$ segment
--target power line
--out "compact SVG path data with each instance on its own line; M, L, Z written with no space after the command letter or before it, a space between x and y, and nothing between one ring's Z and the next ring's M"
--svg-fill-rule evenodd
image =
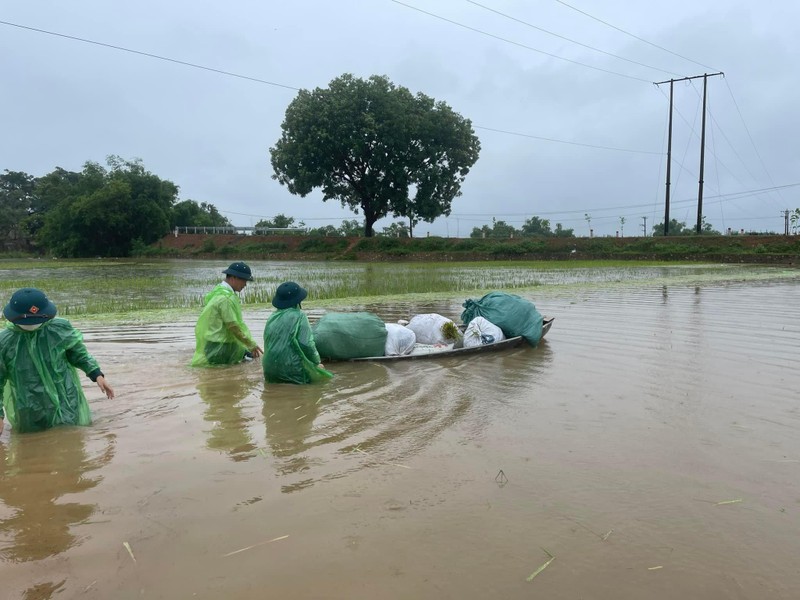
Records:
M556 33L545 29L527 22L474 1L475 0L466 0L467 2L508 19L527 26L547 34L602 54L637 65L672 75L679 75L677 73L630 59L580 42Z
M727 201L747 197L774 190L791 188L800 186L800 182L773 187L712 195L707 197L707 199L716 199L720 201ZM625 205L597 208L586 208L556 211L552 211L536 212L537 215L552 215L575 214L593 211L628 210L647 208L651 206L651 203L645 204ZM499 213L451 213L450 217L480 217L495 216ZM686 198L679 200L675 200L673 204L683 204L696 202L696 198ZM523 216L531 214L531 211L520 213L501 213L505 216Z
M401 2L398 0L389 0L394 3L463 28L504 42L510 44L560 60L591 69L603 72L638 81L649 83L648 80L598 67L570 59L563 57L496 35L452 20L447 18Z
M718 71L718 69L713 68L698 62L640 37L616 26L605 21L560 0L554 0L564 6L582 14L609 27L627 35L637 40L668 53L713 71Z
M72 40L134 54L212 72L277 87L298 91L300 88L286 85L262 79L192 63L155 54L131 49L120 46L55 32L0 20L0 24Z
M743 116L726 77L725 82L728 90L742 122L744 128L760 162L770 182L774 185L772 178L756 146L749 129L746 124ZM778 193L778 194L780 198L780 193Z
M258 83L299 91L299 88L233 72L209 67L156 54L84 38L23 25L0 20L0 24L66 39L146 57L203 70L217 74L229 76ZM625 152L649 154L659 154L661 153L588 144L539 136L474 125L475 129L483 129L494 132L558 143Z
M458 219L471 222L481 222L487 218L500 216L519 221L532 215L543 217L550 217L563 215L567 217L559 220L564 222L583 221L584 217L569 218L569 215L580 215L590 212L595 213L591 219L599 221L617 219L617 215L596 215L597 212L617 211L630 211L650 208L651 204L644 204L624 205L599 208L595 207L557 211L528 211L520 213L451 213L447 218ZM779 186L708 196L706 200L714 200L718 203L733 201L771 191L796 187L800 186L800 182L796 182ZM261 219L270 219L277 215L263 215L224 210L218 208L218 212L222 213ZM349 220L343 217L295 217L297 221L326 221ZM696 198L685 198L672 203L676 205L686 205L696 202ZM770 219L774 217L747 217L747 219L762 220ZM733 217L732 221L742 220Z
M515 132L492 128L484 127L475 125L474 128L510 135L535 139L551 142L573 145L597 149L609 150L623 152L645 154L663 156L662 152L628 149L590 144L563 140Z

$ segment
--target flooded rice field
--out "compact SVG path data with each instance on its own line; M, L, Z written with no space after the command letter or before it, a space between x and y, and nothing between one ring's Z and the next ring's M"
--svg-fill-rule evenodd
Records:
M328 363L336 378L322 385L264 385L259 362L199 371L187 366L194 348L192 314L164 322L115 324L87 315L74 319L118 394L111 402L85 379L95 424L16 436L8 426L0 438L0 580L4 598L42 599L57 598L115 599L390 598L797 599L800 588L800 271L709 267L637 276L621 268L516 290L556 322L539 348L522 347L490 355L392 363ZM389 322L422 311L459 317L463 300L452 293L437 301L429 295L358 302ZM245 307L245 319L258 339L270 312L266 307ZM313 282L298 265L294 274L278 269L277 277ZM313 320L325 310L309 300L303 305Z

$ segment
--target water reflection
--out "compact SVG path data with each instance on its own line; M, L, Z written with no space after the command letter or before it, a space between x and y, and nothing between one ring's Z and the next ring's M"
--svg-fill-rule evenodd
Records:
M241 403L259 383L248 376L244 369L245 365L238 365L234 367L210 369L198 369L197 391L201 399L207 406L204 413L204 420L213 424L212 428L208 431L208 439L205 445L210 449L226 452L233 461L248 460L256 455L257 445L253 443L248 428L253 419L247 416Z
M78 494L95 487L102 479L99 475L91 478L86 475L109 463L114 455L115 439L112 434L105 437L105 447L99 455L92 457L86 448L86 437L91 431L83 428L63 427L48 431L25 435L13 435L5 442L0 442L0 463L2 470L0 499L14 514L0 522L0 533L3 539L0 549L0 559L18 562L39 560L66 551L80 541L71 531L71 527L88 519L96 509L95 505L72 502L58 502L59 498L67 494Z
M62 589L66 583L66 579L63 579L56 583L52 582L37 583L33 585L24 591L22 598L22 600L48 600L53 597L54 593L63 591Z
M326 387L322 385L311 385L299 386L287 384L271 384L266 387L262 395L263 405L262 412L266 429L266 439L275 460L275 467L278 475L287 475L305 472L320 462L310 457L310 450L315 444L312 438L314 431L314 424L319 414ZM314 481L310 478L300 482L282 487L284 492L290 492L307 487Z

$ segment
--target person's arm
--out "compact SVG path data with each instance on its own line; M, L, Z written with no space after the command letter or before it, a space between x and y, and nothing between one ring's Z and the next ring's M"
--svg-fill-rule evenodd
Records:
M106 380L104 375L100 372L93 381L95 381L100 389L106 396L109 399L113 399L115 396L113 389L110 385Z
M227 305L224 310L220 311L220 315L225 326L229 333L245 346L250 353L255 357L259 357L264 352L252 338L249 333L241 327L238 319L237 314L232 305Z
M298 342L303 353L307 359L317 365L321 364L321 359L316 347L310 324L306 315L302 313L300 325L298 331Z
M113 399L115 395L112 387L106 382L104 373L101 370L96 360L88 351L82 341L82 337L76 329L75 331L72 345L65 350L67 360L71 365L82 370L93 382L97 383L99 388L109 399Z

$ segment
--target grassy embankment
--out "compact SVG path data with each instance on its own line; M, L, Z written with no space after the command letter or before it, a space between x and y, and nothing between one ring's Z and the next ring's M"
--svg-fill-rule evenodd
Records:
M800 236L687 236L673 237L473 239L430 237L409 239L380 237L367 238L311 237L294 235L274 236L182 234L178 236L170 235L144 250L143 256L189 258L230 258L278 260L433 261L526 260L641 260L731 263L760 263L795 264L800 256Z

